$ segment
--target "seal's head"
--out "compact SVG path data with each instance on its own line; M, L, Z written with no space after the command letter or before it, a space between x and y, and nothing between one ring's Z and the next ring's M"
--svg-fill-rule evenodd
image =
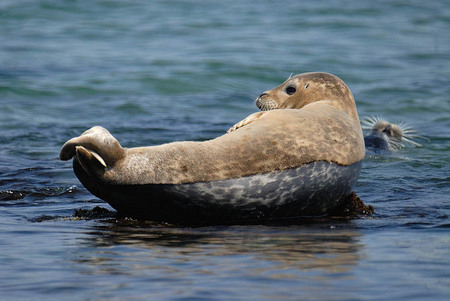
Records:
M416 131L402 122L395 124L382 119L381 117L369 117L362 120L362 129L370 131L364 138L366 147L370 147L378 149L393 150L397 150L403 147L407 144L415 146L421 146L420 144L412 140L416 138L427 139L421 136L415 135Z
M276 109L299 109L311 103L326 100L331 101L333 105L345 112L355 120L359 121L355 106L355 102L352 93L345 83L341 79L334 75L328 73L318 72L302 73L289 78L285 82L271 90L266 91L259 96L255 101L258 108L264 111Z

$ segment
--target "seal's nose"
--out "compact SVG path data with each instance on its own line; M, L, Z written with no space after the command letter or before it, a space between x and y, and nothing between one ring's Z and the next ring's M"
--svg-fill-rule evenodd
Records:
M389 125L382 131L388 135L392 135L392 129L391 125Z
M263 92L258 98L258 99L268 95L268 93L267 92Z

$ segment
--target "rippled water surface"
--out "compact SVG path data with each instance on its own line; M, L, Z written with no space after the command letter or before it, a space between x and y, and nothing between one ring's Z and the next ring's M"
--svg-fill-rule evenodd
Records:
M279 300L448 300L450 296L450 97L450 6L448 1L228 1L83 1L20 1L4 0L0 5L0 300ZM95 125L105 126L126 147L153 145L179 140L207 140L221 135L232 125L257 110L253 103L255 97L285 80L289 75L308 71L326 71L340 76L353 91L360 117L380 115L391 121L403 120L428 139L419 140L423 147L407 147L395 153L367 153L355 192L367 203L376 207L374 216L348 221L330 220L300 225L260 225L189 228L116 218L108 205L86 191L76 178L69 163L57 160L63 142ZM88 217L94 207L104 208L104 216Z

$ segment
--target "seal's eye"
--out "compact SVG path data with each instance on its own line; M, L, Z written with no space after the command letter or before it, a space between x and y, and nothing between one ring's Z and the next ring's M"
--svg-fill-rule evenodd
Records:
M289 95L291 95L295 93L296 92L296 88L291 86L288 86L285 90L285 92Z

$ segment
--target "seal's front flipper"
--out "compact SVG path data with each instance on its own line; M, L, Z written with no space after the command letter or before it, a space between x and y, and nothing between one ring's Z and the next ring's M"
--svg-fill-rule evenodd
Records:
M75 159L80 163L81 167L85 170L87 174L101 176L104 172L107 166L105 162L101 156L95 152L86 148L82 146L76 146L75 149L76 150Z
M258 112L253 114L252 114L247 117L238 123L236 124L227 131L227 133L230 133L238 129L251 123L257 119L261 118L265 112Z

